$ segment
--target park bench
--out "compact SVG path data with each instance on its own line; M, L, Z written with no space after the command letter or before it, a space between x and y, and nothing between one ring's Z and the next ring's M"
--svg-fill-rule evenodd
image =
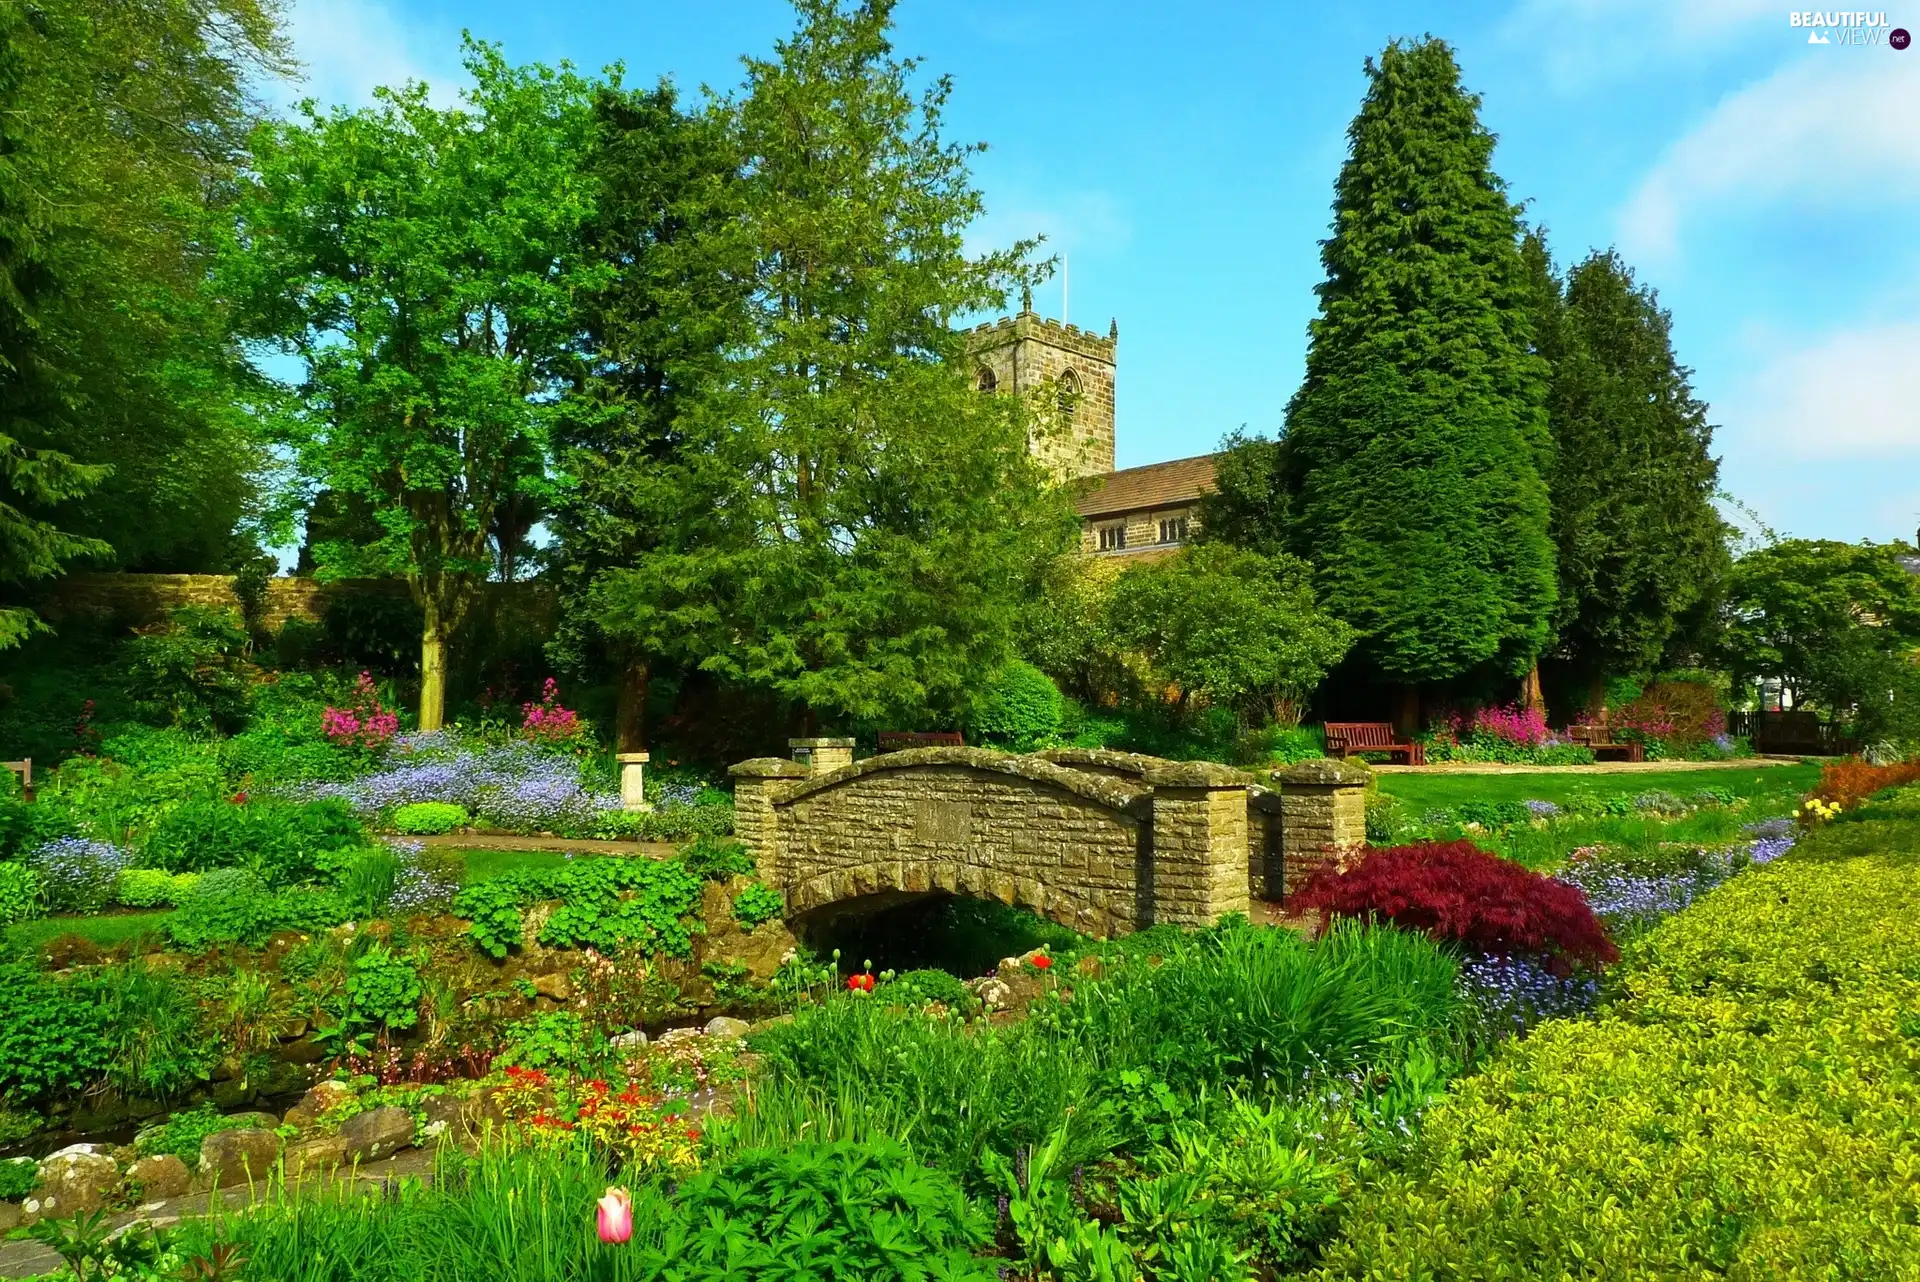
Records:
M26 800L32 801L34 796L32 781L31 758L12 761L7 761L3 763L7 770L18 778L22 796Z
M1586 747L1593 753L1596 760L1617 760L1631 762L1645 761L1644 744L1637 742L1613 741L1611 728L1603 723L1569 726L1568 736L1575 743Z
M1424 746L1409 739L1400 739L1391 723L1325 723L1325 750L1328 755L1344 759L1349 754L1370 752L1386 754L1390 757L1404 757L1408 765L1425 765Z
M877 750L882 753L907 749L933 747L960 747L965 745L961 732L880 732L877 737Z

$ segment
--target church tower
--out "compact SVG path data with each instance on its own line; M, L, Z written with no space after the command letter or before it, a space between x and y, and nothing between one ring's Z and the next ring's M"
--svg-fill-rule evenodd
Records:
M1038 412L1029 449L1059 481L1113 472L1115 459L1115 362L1118 334L1116 322L1105 337L1036 315L1026 297L1018 314L979 325L966 334L975 387L984 392L1013 391L1033 395Z

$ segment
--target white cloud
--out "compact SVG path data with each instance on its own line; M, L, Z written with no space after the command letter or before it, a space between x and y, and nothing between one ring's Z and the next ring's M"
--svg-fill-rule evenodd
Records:
M425 28L404 20L379 0L296 0L289 15L288 30L303 73L300 81L273 86L269 96L286 106L311 96L324 105L361 106L371 102L373 88L423 80L433 88L433 99L451 104L467 78L460 65L459 33Z
M1701 123L1669 147L1629 200L1621 216L1622 237L1629 253L1647 258L1670 256L1677 248L1687 222L1694 217L1784 200L1831 205L1894 201L1920 195L1920 133L1912 125L1920 115L1920 77L1906 59L1885 50L1837 46L1811 51L1768 78L1724 98Z
M1098 254L1125 248L1132 238L1132 228L1118 200L1104 191L1092 190L1045 193L1002 189L1002 196L995 198L995 184L983 179L987 197L987 213L968 229L966 240L969 253L1005 248L1017 240L1044 235L1041 256L1060 254Z
M1787 15L1768 0L1522 0L1495 31L1502 43L1524 49L1550 83L1561 92L1577 92L1600 82L1639 73L1671 60L1698 61L1745 33L1760 31L1768 21L1786 31Z
M1751 376L1716 408L1714 417L1726 424L1721 439L1748 459L1815 461L1858 460L1897 465L1920 457L1920 400L1913 385L1916 352L1920 352L1920 318L1838 331L1803 340L1776 338L1756 354Z

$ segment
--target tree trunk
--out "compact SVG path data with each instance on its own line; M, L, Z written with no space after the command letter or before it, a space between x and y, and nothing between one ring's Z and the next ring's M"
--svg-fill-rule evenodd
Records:
M1545 702L1537 660L1523 679L1520 698L1523 707L1529 710L1539 710L1544 716L1545 710Z
M1408 736L1416 735L1422 730L1420 688L1415 684L1409 683L1399 686L1394 722L1396 730Z
M429 610L422 640L421 687L419 710L419 729L423 732L436 732L444 727L447 646L444 628L435 611Z
M650 669L646 662L634 659L625 665L618 693L616 717L616 752L640 752L646 748L645 718L650 676Z

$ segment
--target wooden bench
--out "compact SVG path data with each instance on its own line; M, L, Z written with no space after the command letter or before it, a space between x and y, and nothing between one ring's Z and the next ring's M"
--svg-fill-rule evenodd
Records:
M1424 746L1409 739L1401 740L1391 723L1325 723L1325 751L1330 756L1342 758L1354 753L1373 752L1395 757L1404 757L1408 765L1425 765Z
M1 763L18 779L22 797L29 802L35 798L32 781L31 758Z
M880 732L877 737L877 750L882 753L916 748L937 747L960 747L965 745L962 732Z
M1611 728L1604 724L1570 725L1567 736L1575 743L1585 747L1592 751L1596 760L1610 759L1631 762L1645 761L1644 746L1641 742L1613 742Z

